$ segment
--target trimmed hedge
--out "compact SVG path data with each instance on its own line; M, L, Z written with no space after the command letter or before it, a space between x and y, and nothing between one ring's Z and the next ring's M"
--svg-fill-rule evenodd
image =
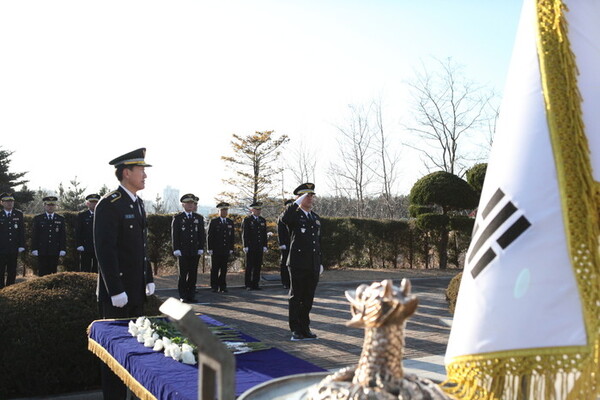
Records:
M429 268L433 266L434 238L437 233L435 227L439 219L449 217L425 213L415 219L385 220L350 218L332 218L322 217L322 245L325 267L406 268ZM150 214L148 218L148 256L156 275L160 273L160 267L176 265L176 258L172 255L171 236L171 223L173 215ZM74 229L77 213L73 212L61 212L66 219L67 233L67 255L60 259L59 271L79 271L79 257L75 247ZM460 260L466 251L473 223L473 218L458 216L450 216L450 228L460 233L460 240L453 245L454 260ZM276 220L269 219L266 224L269 236L269 252L264 255L264 269L275 269L279 266L280 254L278 246ZM27 251L20 255L21 262L37 273L37 261L30 254L31 227L33 216L25 215ZM241 225L244 215L229 214L234 223L235 235L234 257L243 264L244 254L241 248ZM427 206L418 211L428 211ZM204 220L206 224L214 215ZM200 267L204 269L204 258ZM460 267L457 262L450 262Z
M97 274L68 272L50 275L9 286L0 291L0 352L2 359L0 366L0 398L45 395L86 390L100 386L99 360L87 348L87 328L91 322L99 318L98 307L95 294ZM150 296L145 307L145 315L160 315L158 308L161 302L154 296Z

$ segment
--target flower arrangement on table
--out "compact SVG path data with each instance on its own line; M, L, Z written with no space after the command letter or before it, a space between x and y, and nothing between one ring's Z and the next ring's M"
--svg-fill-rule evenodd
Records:
M128 327L128 332L146 347L152 348L155 351L163 351L166 357L170 357L177 361L192 365L197 363L197 347L186 338L182 336L181 332L172 324L159 317L155 318L138 317L136 321L130 320ZM239 332L225 326L213 326L208 328L235 354L239 354L268 349L271 347L260 342L244 342Z

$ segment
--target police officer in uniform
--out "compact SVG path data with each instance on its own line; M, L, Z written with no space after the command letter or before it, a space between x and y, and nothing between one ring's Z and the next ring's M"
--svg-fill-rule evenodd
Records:
M20 210L14 209L14 198L12 194L8 193L1 193L0 199L3 209L0 213L0 290L4 287L15 283L18 254L25 250L25 244L24 223L23 214Z
M85 197L87 210L78 213L75 232L76 248L80 255L80 272L98 272L97 263L97 259L94 251L93 236L93 219L95 207L100 199L99 194L90 194Z
M143 201L137 196L137 192L145 188L145 167L151 167L144 161L146 149L141 148L111 160L109 164L115 166L115 174L121 185L116 190L105 195L97 204L94 217L94 244L98 262L98 300L102 318L133 318L143 315L143 305L146 295L152 295L155 289L151 268L147 260L146 249L147 225ZM105 399L124 399L127 394L126 385L102 362L102 387Z
M197 278L197 270L200 257L204 253L205 235L204 220L202 216L194 212L196 201L196 197L192 194L186 194L181 197L180 201L185 211L178 214L173 217L171 229L172 237L173 254L178 258L179 270L178 290L181 301L191 303L196 302L195 293Z
M55 213L57 205L58 198L54 196L47 196L42 199L44 203L45 212L41 214L36 215L33 220L32 241L32 255L38 257L38 275L43 276L57 272L59 257L66 256L66 231L65 218Z
M267 251L267 243L266 220L260 216L262 207L262 202L256 202L250 205L251 214L244 219L242 225L242 236L243 250L246 254L245 284L246 290L262 290L259 286L260 275L263 259L263 253Z
M286 208L280 218L287 225L290 236L290 246L288 260L291 282L291 286L289 302L289 326L292 332L291 341L316 339L317 335L310 330L310 320L309 316L313 303L314 296L320 275L323 270L321 248L321 224L319 216L312 211L315 185L311 183L303 183L294 190L297 199Z
M280 275L282 284L285 289L290 289L290 279L287 261L289 253L290 241L290 237L288 229L281 219L281 215L277 220L277 227L279 247L281 251L280 268ZM284 206L287 206L295 201L293 199L289 199L284 202Z
M211 255L211 264L210 283L212 292L227 292L226 276L227 272L229 259L234 250L234 228L233 221L227 217L230 204L225 202L219 202L216 207L219 211L219 216L210 220L208 231L208 254Z

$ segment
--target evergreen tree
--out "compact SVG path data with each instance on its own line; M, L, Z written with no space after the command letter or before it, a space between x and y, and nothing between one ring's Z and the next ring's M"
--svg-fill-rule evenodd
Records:
M225 192L221 194L229 203L236 205L246 205L258 201L264 201L270 197L271 192L275 190L276 178L282 169L276 163L280 156L281 146L288 142L289 138L285 134L276 139L273 135L274 131L254 132L256 133L243 137L233 134L232 145L234 156L222 156L221 158L234 173L234 177L222 180L236 189L234 192Z
M28 173L26 172L14 173L9 170L11 161L10 157L15 152L5 150L0 147L0 193L6 192L13 193L15 200L15 208L23 208L25 205L33 200L34 192L28 189L26 183L29 181L22 178ZM17 186L22 186L20 190L16 190Z
M69 181L70 187L66 191L61 181L59 185L59 199L62 209L66 211L80 211L84 208L85 200L85 195L86 187L81 188L81 183L77 179L77 175L73 180Z

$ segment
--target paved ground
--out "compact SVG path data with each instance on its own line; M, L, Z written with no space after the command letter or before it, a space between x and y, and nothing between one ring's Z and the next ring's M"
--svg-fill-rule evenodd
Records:
M263 291L247 291L242 287L243 277L239 273L230 275L228 281L229 293L212 293L206 284L208 274L201 274L197 293L198 303L193 305L194 310L209 315L230 326L271 345L329 370L333 370L352 365L357 362L362 348L363 330L345 327L345 322L350 319L349 305L344 295L344 290L355 289L360 283L369 283L388 278L399 284L401 278L406 277L411 279L414 294L419 297L419 307L416 314L408 322L406 328L406 344L404 365L406 369L437 381L444 380L443 359L450 329L448 324L451 319L445 299L445 290L449 281L458 271L420 270L342 270L325 272L319 285L311 315L311 329L320 337L316 341L290 342L290 332L287 323L287 292L278 281L276 274L267 274L262 282ZM178 297L176 286L176 275L156 277L157 293L161 298ZM41 397L35 399L71 400L94 400L102 398L99 392L88 392L61 396Z

